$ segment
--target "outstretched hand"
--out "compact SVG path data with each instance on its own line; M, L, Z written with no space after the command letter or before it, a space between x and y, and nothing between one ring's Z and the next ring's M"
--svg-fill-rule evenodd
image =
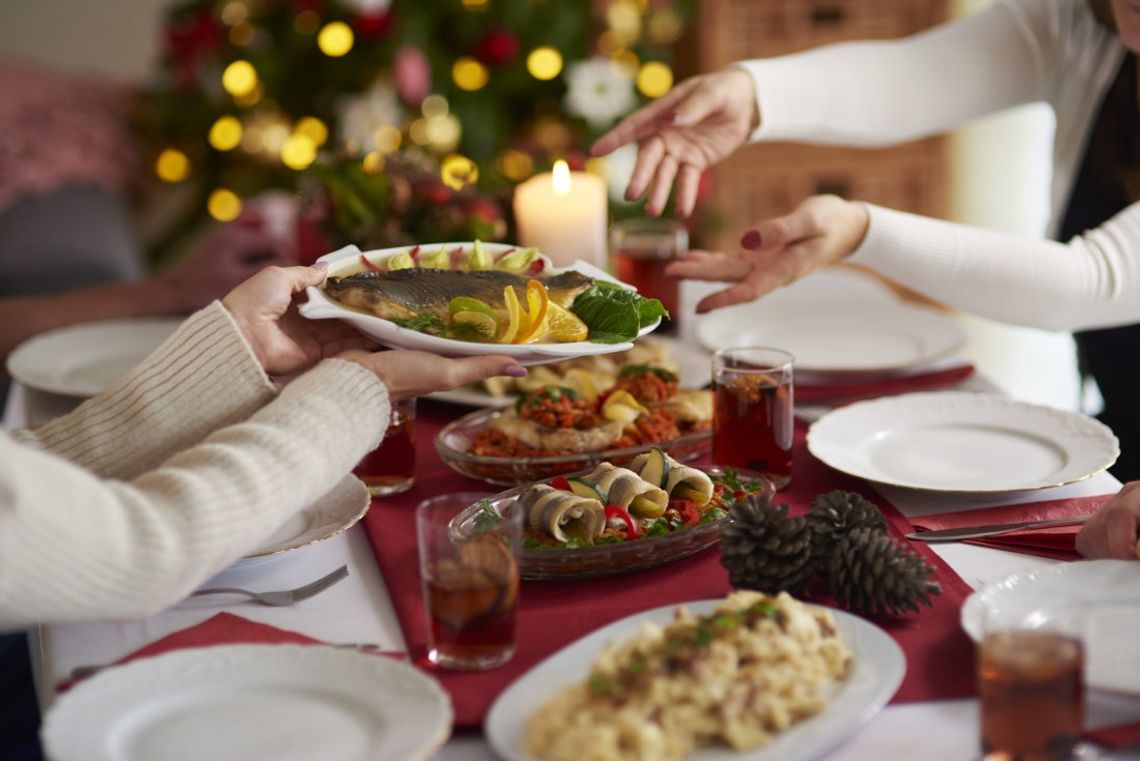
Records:
M1081 555L1087 558L1135 559L1140 556L1140 544L1137 540L1137 533L1140 526L1140 480L1125 483L1119 493L1107 502L1083 525L1076 538L1076 548Z
M672 276L699 280L730 282L735 285L704 298L697 306L697 312L702 313L756 299L852 253L864 239L870 218L865 208L834 196L816 196L806 200L791 214L755 224L741 239L741 251L732 254L695 250L691 251L681 260L670 265L665 272Z
M350 326L335 320L306 320L297 311L295 297L307 287L320 285L325 280L326 270L323 265L310 267L267 267L231 291L222 302L233 317L267 374L278 376L290 376L307 369L323 358L335 356L347 350L368 348L376 345Z
M638 158L625 194L626 200L635 201L648 191L647 212L654 215L662 214L673 185L676 180L676 210L682 216L691 215L695 204L701 173L729 154L746 141L759 120L752 78L745 70L732 68L684 80L665 95L631 114L595 142L590 151L593 156L603 156L626 144L635 142L639 144Z
M503 355L489 355L451 359L421 351L393 350L374 352L352 350L341 353L340 358L357 363L374 373L386 385L390 398L397 401L434 392L449 390L495 376L524 377L527 371L511 357Z

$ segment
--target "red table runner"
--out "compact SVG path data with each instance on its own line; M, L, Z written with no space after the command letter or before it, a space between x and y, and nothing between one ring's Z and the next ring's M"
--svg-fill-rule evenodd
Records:
M552 582L524 581L520 592L517 653L507 665L487 672L467 673L435 668L426 661L426 622L420 585L413 509L424 498L448 492L478 490L495 491L495 487L460 476L443 463L434 450L433 438L456 411L422 401L418 417L416 485L407 493L377 500L363 521L414 661L429 668L451 694L458 727L479 725L494 699L517 677L560 648L602 626L633 613L664 605L724 596L731 590L716 548L648 570L589 580ZM959 626L959 610L971 588L927 546L917 542L909 545L932 565L943 591L920 616L875 621L900 644L907 656L907 674L893 702L925 701L965 697L974 694L973 644ZM896 539L912 530L911 523L862 482L831 469L811 457L804 444L805 427L797 426L793 483L778 494L777 501L790 503L794 512L804 512L817 494L837 488L860 492L883 508Z

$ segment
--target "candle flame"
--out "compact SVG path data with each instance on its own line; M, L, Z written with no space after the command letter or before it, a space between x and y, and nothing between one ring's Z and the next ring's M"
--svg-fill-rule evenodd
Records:
M553 169L552 180L554 193L558 195L567 195L570 191L571 181L569 168L567 162L563 160L559 160L554 163Z

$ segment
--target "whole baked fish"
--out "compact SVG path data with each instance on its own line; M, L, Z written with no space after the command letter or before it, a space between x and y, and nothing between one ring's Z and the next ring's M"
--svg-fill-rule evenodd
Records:
M475 297L497 310L506 310L503 293L506 286L513 286L522 303L526 303L526 286L529 278L511 273L498 271L467 271L410 268L391 271L364 272L342 277L330 276L324 287L327 294L346 305L369 312L386 319L410 317L418 313L431 313L445 320L448 316L448 306L451 299L460 296ZM547 287L551 301L568 308L576 297L592 284L593 279L576 271L568 271L539 280Z

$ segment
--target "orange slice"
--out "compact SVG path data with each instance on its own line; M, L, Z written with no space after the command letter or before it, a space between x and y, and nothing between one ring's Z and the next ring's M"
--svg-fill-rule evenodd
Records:
M532 279L527 282L526 296L529 313L527 317L528 323L526 327L519 330L514 339L514 343L526 343L536 338L545 326L549 307L549 295L545 287L541 282Z
M522 312L522 307L513 287L508 285L504 289L504 301L507 309L508 319L506 330L499 339L499 343L513 343L521 330L527 326L526 319Z
M547 323L545 340L553 342L571 342L587 340L588 332L588 326L572 312L556 303L551 302L548 307Z

